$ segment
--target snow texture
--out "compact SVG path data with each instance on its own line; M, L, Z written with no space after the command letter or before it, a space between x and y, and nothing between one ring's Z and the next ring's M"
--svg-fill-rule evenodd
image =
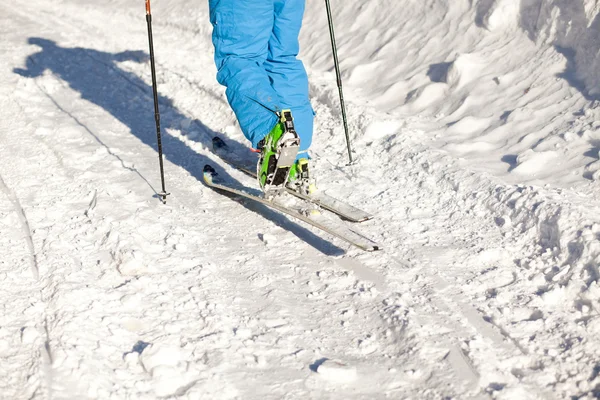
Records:
M443 399L595 399L600 395L600 209L598 205L600 170L600 6L595 0L376 0L332 0L352 139L357 163L347 166L324 2L308 0L301 40L302 56L309 72L312 104L317 114L312 169L327 191L377 216L357 227L386 250L368 255L263 206L236 201L206 188L200 180L204 163L212 163L223 176L251 187L252 179L222 163L209 151L213 134L222 134L238 154L248 154L243 136L216 80L207 2L164 0L152 5L169 202L164 206L156 197L160 187L143 2L71 0L11 0L0 5L0 399L293 399Z

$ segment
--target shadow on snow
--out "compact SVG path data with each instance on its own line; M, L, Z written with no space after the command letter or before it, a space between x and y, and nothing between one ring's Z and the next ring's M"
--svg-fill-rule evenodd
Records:
M27 43L39 46L41 50L27 58L25 69L15 67L14 72L24 77L33 78L39 77L47 70L64 81L84 99L102 108L129 128L130 132L146 145L157 150L157 144L152 95L152 88L136 75L120 68L116 63L126 61L147 62L148 56L144 51L127 51L115 54L86 48L68 48L59 46L53 41L43 38L31 37ZM342 255L344 250L321 238L310 231L267 207L253 202L243 201L243 206L289 231L318 250L328 255ZM163 128L163 151L165 158L172 163L185 169L198 180L202 180L203 166L211 160L193 150L178 139L165 133ZM168 97L159 96L162 127L179 129L182 120L189 118L179 111ZM200 141L209 149L212 145L212 138L217 134L197 119L191 122L200 129ZM108 148L96 134L71 112L59 106L51 96L46 93L57 106L67 113L102 145ZM227 144L238 154L248 151L244 145L233 140L227 140ZM218 173L226 179L234 181L221 167L215 166ZM134 170L154 190L146 178ZM124 164L122 159L113 154L117 158Z

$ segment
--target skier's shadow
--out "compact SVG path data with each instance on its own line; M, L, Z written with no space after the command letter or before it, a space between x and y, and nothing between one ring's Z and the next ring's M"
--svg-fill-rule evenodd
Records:
M148 146L157 149L157 144L152 95L152 88L136 75L119 67L118 62L129 61L148 62L148 55L142 51L127 51L115 54L86 48L69 48L58 46L54 41L36 37L30 37L27 43L39 46L41 50L27 58L25 69L16 68L12 71L23 77L34 78L39 77L47 70L64 81L83 98L101 107L129 128L131 133ZM342 255L344 250L321 238L305 228L263 205L250 202L242 202L246 208L258 213L297 236L318 250L328 255ZM198 180L202 180L203 167L210 160L194 151L180 140L165 133L163 128L163 152L168 161L185 169ZM159 96L162 127L180 129L182 121L189 121L189 117L182 114L168 97ZM212 146L211 139L217 134L196 118L191 124L198 135L198 140L206 146ZM59 105L50 93L46 93L58 107L67 112L104 146L109 148L101 139L99 134L83 124L76 114ZM225 140L236 154L243 154L248 151L244 145L234 140ZM222 176L235 182L223 169L216 166L217 172ZM140 172L135 170L143 179L149 182ZM137 164L131 158L128 164ZM153 191L156 197L156 190L149 184Z

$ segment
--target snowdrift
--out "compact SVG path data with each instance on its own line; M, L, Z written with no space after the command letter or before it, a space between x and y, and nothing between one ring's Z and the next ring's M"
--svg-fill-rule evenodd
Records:
M365 2L360 0L336 1L332 2L342 69L348 101L358 103L368 101L369 105L392 118L419 118L418 127L435 146L467 161L470 167L491 173L511 183L549 183L561 187L585 186L599 176L598 152L600 137L591 121L598 113L595 101L600 94L600 56L599 5L594 0L522 0L441 1L435 0L401 2L390 0ZM335 92L319 90L323 86L330 87L334 79L326 15L322 0L308 0L303 31L301 37L302 57L312 75L313 97L336 106ZM211 28L207 20L207 3L167 0L154 4L156 24L195 31L209 42ZM114 10L131 4L123 0L111 0Z
M600 89L598 6L596 1L575 1L509 0L396 2L383 0L375 2L348 1L334 5L344 77L351 96L367 98L371 105L394 116L422 116L421 127L435 144L453 154L467 159L472 167L485 170L512 182L547 182L564 187L587 184L586 179L593 179L597 166L588 165L597 160L598 134L585 118L596 114L595 103L590 106L587 100L596 100ZM304 54L311 68L326 70L331 69L326 36L326 22L320 2L309 2L306 26L303 35Z

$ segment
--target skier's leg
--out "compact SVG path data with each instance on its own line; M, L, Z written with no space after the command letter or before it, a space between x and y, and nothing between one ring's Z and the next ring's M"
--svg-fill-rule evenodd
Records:
M268 46L268 57L264 65L269 77L272 86L279 96L281 107L285 109L291 109L294 119L295 126L301 141L299 157L307 157L306 152L310 146L312 141L314 113L309 100L308 91L308 78L303 64L297 57L299 50L299 43L298 39L305 7L305 0L274 0L275 8L275 20Z
M278 121L275 111L279 111L282 107L279 96L272 86L263 65L268 55L269 40L273 29L273 17L274 9L273 0L209 0L210 18L213 28L212 38L215 49L215 61L218 69L217 80L227 88L226 93L228 101L235 113L244 134L252 143L253 148L271 131Z

